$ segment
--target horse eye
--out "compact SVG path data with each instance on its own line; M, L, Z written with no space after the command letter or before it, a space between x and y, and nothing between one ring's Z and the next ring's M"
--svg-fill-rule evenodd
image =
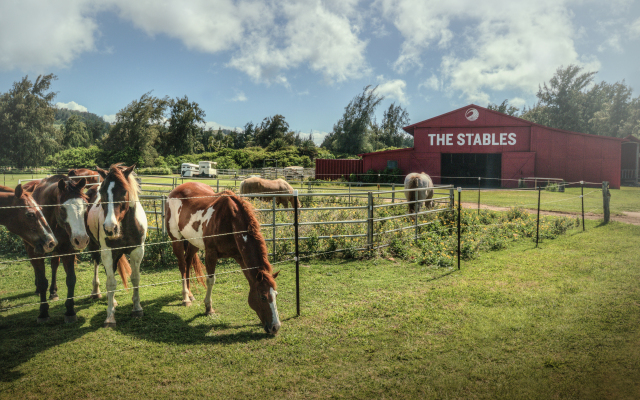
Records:
M35 213L31 212L29 212L26 214L27 218L31 219L35 219L36 217Z
M265 295L261 295L261 300L266 302L267 300L267 296Z

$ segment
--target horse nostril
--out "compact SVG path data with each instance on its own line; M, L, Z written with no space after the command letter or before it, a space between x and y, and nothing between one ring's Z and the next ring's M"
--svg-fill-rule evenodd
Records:
M78 239L76 238L74 239L74 243L76 246L80 246L80 243Z

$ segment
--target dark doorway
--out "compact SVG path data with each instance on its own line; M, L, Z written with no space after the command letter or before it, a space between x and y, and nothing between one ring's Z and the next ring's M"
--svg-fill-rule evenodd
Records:
M441 182L444 184L452 184L455 186L476 188L480 183L480 187L487 188L495 188L501 186L501 154L451 154L441 153ZM479 182L478 177L483 177Z

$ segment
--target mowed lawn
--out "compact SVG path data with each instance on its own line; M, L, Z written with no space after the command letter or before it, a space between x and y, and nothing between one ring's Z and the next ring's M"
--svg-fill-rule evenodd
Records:
M439 269L401 260L375 259L363 261L304 261L301 268L302 317L295 317L294 265L280 264L278 307L282 322L281 332L273 338L264 334L246 302L247 284L241 273L221 273L214 289L214 317L204 317L203 289L196 291L197 301L190 308L180 306L180 283L142 288L141 295L145 316L140 319L131 318L131 292L118 293L117 329L102 329L106 313L106 299L77 301L78 323L65 326L62 301L52 306L50 323L36 325L37 309L31 306L0 313L0 398L94 398L98 399L145 398L456 398L517 399L522 398L631 399L640 398L640 227L616 223L603 226L588 220L586 233L576 229L557 239L543 242L537 250L532 242L519 242L506 250L482 254L478 260L462 262L462 270ZM2 307L34 302L32 269L24 263L0 265L0 296ZM179 279L177 270L144 271L142 285ZM90 293L91 271L87 263L79 263L77 294ZM237 271L235 264L221 265L219 272ZM59 284L61 297L64 293L64 272L60 272Z

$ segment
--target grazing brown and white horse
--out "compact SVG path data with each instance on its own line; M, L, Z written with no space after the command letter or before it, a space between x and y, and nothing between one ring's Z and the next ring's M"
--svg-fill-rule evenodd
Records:
M33 248L37 254L44 254L52 251L58 243L38 204L34 200L30 192L24 190L20 184L14 189L0 185L0 224L6 227L8 231L19 236L27 245Z
M107 276L108 306L104 327L116 327L115 308L117 304L114 298L114 294L117 284L114 273L117 268L123 279L123 285L127 287L126 276L130 271L133 288L133 310L131 315L135 317L143 317L143 311L139 298L140 265L144 255L144 246L147 230L147 218L139 199L139 187L133 173L135 166L123 167L119 164L113 164L108 171L96 168L103 180L93 200L87 216L87 225L91 238L90 250L101 250L92 254L94 262L94 277L92 294L96 297L100 297L99 282L97 272L100 259L105 268ZM129 255L131 260L131 266L124 255Z
M84 168L74 169L68 171L68 176L75 180L81 179L75 177L85 177L87 184L95 184L100 182L101 178L98 172L89 169Z
M54 254L58 254L62 256L52 258L52 265L62 261L66 274L67 293L65 322L76 322L76 317L73 300L76 281L75 268L76 253L84 249L89 242L84 223L87 204L87 199L83 191L87 181L83 178L76 182L63 175L56 175L43 179L36 184L32 195L35 201L42 206L42 212L58 243L53 250ZM39 255L38 251L25 241L25 245L35 271L37 291L40 296L41 304L38 322L46 322L49 318L48 312L49 306L46 302L46 295L48 282L45 275L45 259L32 259ZM52 282L52 296L56 298L54 285Z
M211 298L212 287L215 281L215 271L217 260L223 258L233 258L241 267L250 287L248 299L249 305L257 314L265 331L270 334L276 334L281 326L276 305L276 278L279 273L273 273L272 267L267 258L267 248L251 205L240 197L229 191L216 194L211 187L197 182L189 182L178 186L170 194L165 206L166 224L183 280L183 305L190 305L193 297L190 291L189 271L192 266L197 277L204 275L197 253L199 249L205 251L206 276L207 290L205 300L206 314L214 314Z
M405 192L406 199L410 202L419 201L416 203L412 203L408 205L408 210L409 214L416 214L420 212L421 204L426 200L433 198L433 183L430 176L423 172L421 173L411 173L406 176L404 183L404 189L425 189L423 190L417 190ZM426 208L432 208L432 201L426 201ZM415 220L416 215L411 215L411 219Z

